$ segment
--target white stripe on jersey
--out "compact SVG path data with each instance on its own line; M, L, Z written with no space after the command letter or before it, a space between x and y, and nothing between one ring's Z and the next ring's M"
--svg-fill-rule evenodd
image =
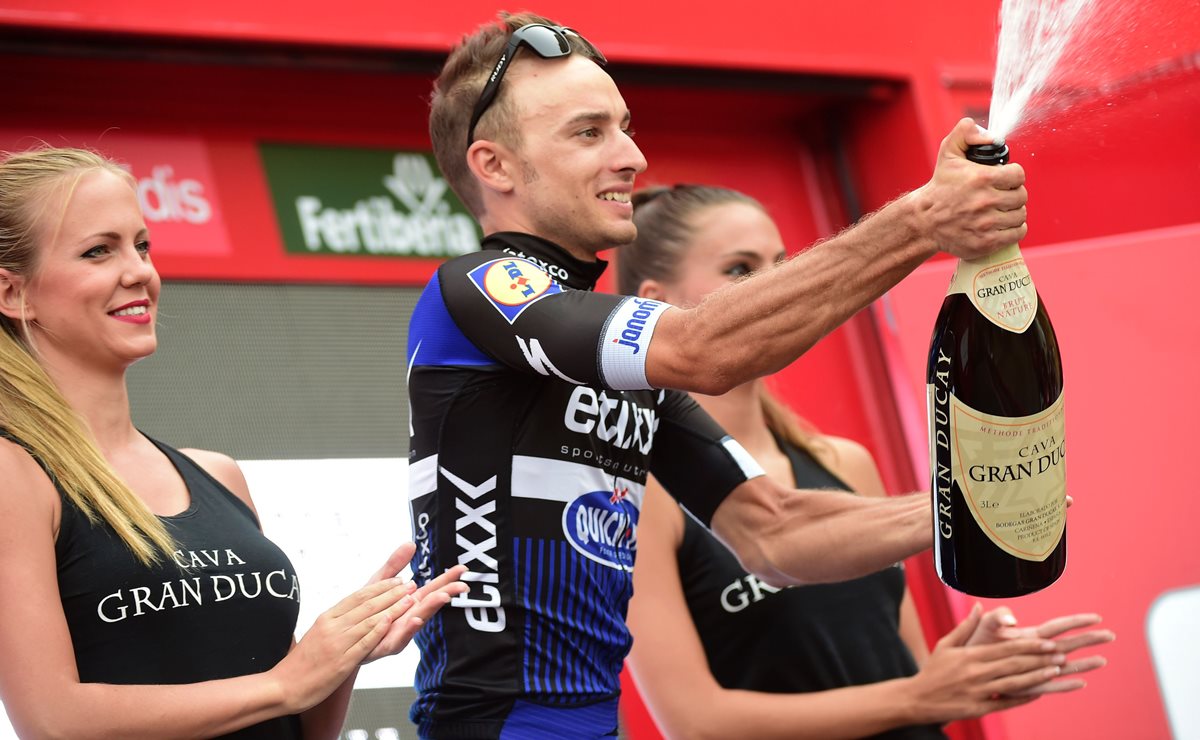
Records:
M645 370L649 344L658 321L671 305L657 300L628 297L617 306L607 320L600 342L600 365L604 383L607 387L618 390L637 390L650 389Z
M753 457L735 440L732 437L728 436L722 440L722 444L733 458L747 479L765 475L765 472Z
M512 458L512 495L516 497L531 498L569 503L584 494L596 491L613 491L619 485L640 511L644 494L644 486L636 482L612 475L597 467L572 462L517 455Z
M438 455L434 454L408 465L409 475L409 501L414 500L434 492L437 488L438 470Z

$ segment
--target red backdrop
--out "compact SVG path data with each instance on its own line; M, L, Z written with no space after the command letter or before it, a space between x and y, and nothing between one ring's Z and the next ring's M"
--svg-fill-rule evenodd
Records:
M1098 610L1121 632L1109 666L1078 696L1050 698L986 722L988 738L1167 737L1167 727L1143 635L1146 603L1160 588L1200 583L1196 546L1185 543L1181 512L1195 512L1184 498L1185 421L1200 412L1196 391L1176 382L1196 358L1200 327L1183 302L1188 289L1158 277L1195 271L1200 160L1188 152L1200 111L1200 9L1193 0L1155 0L1099 19L1092 34L1070 53L1063 83L1075 105L1013 135L1009 143L1030 177L1028 260L1058 327L1066 356L1071 458L1071 561L1063 580L1047 592L1012 604L1026 620L1073 610ZM160 266L167 277L417 284L433 269L429 261L370 262L284 253L255 144L260 140L427 149L424 99L435 62L459 36L495 13L492 2L402 4L365 0L319 6L213 0L200 4L42 0L0 0L0 65L6 84L5 148L27 135L101 146L128 137L176 137L202 149L206 176L221 222L210 253L161 250ZM924 181L939 139L960 115L987 110L998 2L767 2L639 6L635 13L549 0L536 9L582 30L610 56L652 167L643 182L710 181L744 189L765 201L792 247L803 246ZM879 458L886 482L895 492L922 486L925 456L919 359L950 268L937 260L780 376L782 393L823 430L864 440ZM945 630L965 605L930 580L927 557L913 561L914 587L931 635ZM644 719L630 722L634 737L653 736Z

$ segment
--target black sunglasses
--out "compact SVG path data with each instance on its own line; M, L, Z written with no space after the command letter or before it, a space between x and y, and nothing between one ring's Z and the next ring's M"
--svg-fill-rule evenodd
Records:
M468 130L467 146L470 147L474 140L474 131L479 120L493 102L498 92L499 85L516 52L522 45L526 46L543 59L550 59L568 56L571 52L571 43L567 37L567 33L579 40L597 63L603 66L607 60L600 52L577 32L567 27L542 24L528 24L514 31L508 41L504 52L499 59L482 91L479 99L474 108Z

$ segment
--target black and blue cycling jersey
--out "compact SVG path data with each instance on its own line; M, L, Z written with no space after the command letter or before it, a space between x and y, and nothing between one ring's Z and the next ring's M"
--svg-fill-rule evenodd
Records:
M624 621L631 592L638 517L647 475L651 472L705 525L728 493L761 470L686 393L650 389L644 360L658 320L670 307L659 301L592 292L606 263L580 261L550 242L526 234L502 233L488 236L481 251L444 263L426 287L411 318L408 342L408 380L411 426L409 494L417 555L413 565L419 583L459 562L469 567L470 592L457 597L416 636L421 652L412 717L423 737L492 738L597 737L616 734L620 669L632 641Z

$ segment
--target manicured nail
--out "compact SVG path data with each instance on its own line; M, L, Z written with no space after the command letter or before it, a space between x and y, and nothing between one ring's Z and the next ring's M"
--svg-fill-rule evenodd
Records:
M1044 670L1044 675L1048 677L1053 677L1059 675L1062 671L1061 667L1057 666L1052 666Z
M1048 640L1041 643L1041 649L1045 651L1051 651L1057 649L1057 644L1053 641Z
M1011 627L1016 625L1017 621L1013 615L1009 614L1003 614L998 617L998 621L1005 626Z
M1066 656L1061 654L1057 654L1051 657L1052 664L1061 665L1065 664L1066 660Z

